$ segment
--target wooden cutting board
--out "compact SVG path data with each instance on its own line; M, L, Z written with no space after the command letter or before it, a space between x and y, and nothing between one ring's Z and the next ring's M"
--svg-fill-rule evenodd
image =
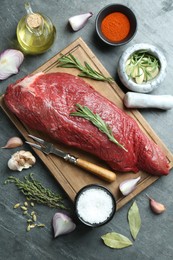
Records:
M141 171L136 174L131 172L127 173L117 173L117 177L116 181L112 183L108 183L96 177L88 172L68 163L53 155L46 156L41 152L35 149L34 150L46 166L71 199L74 200L76 194L80 189L86 185L94 183L100 184L111 190L117 201L117 209L121 208L125 204L151 184L156 181L159 177L150 175ZM128 110L123 105L123 101L124 94L115 82L113 83L108 83L91 80L86 78L85 80L95 88L95 90L99 92L113 102L119 107L134 118L144 133L162 148L168 159L170 167L171 169L173 165L173 156L142 116L137 110ZM67 54L71 53L82 63L85 61L89 63L92 67L107 76L111 76L109 74L93 53L81 38L79 38L36 70L31 74L34 74L41 71L47 73L60 71L67 72L78 76L79 70L72 68L61 68L57 67L57 61L61 54ZM3 96L0 103L1 107L24 137L27 141L32 141L28 138L28 134L32 134L48 140L44 135L30 129L21 123L6 107L3 101ZM57 147L74 155L74 156L82 158L101 166L108 168L106 164L91 155L76 149L67 147L54 142ZM121 182L126 179L139 177L137 176L141 176L141 179L134 191L126 197L121 194L118 187Z

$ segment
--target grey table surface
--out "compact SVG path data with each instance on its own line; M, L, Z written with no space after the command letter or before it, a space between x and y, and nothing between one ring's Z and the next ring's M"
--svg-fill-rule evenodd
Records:
M173 258L173 171L167 177L163 177L138 195L135 199L138 205L140 211L142 222L141 229L136 240L131 247L117 250L106 247L101 240L101 236L106 233L114 231L131 238L127 221L127 212L132 203L132 200L120 210L116 214L110 223L97 229L84 228L79 222L76 229L73 233L53 239L52 218L57 210L49 208L45 206L36 206L40 221L47 225L44 229L35 229L30 232L26 232L26 218L17 211L13 209L13 205L17 202L24 201L24 197L19 193L14 184L4 185L4 181L11 175L21 178L31 172L46 186L59 193L64 196L65 202L72 210L73 215L73 205L59 185L38 158L35 166L31 169L26 170L20 173L10 171L7 166L7 162L12 154L18 149L12 149L4 150L0 148L0 260L10 259L34 260L41 259L45 260L54 259L64 260L77 259L85 260L128 259L132 259L168 260ZM166 57L168 65L166 77L164 81L152 94L168 94L173 95L173 63L172 59L173 51L172 33L173 23L173 0L153 0L139 1L133 0L115 1L102 0L98 1L88 0L49 0L43 1L39 0L31 1L33 9L44 13L51 18L57 30L57 37L55 42L51 49L44 54L37 56L26 56L18 74L12 76L6 80L0 82L0 94L2 95L9 84L30 73L68 45L80 36L95 54L119 85L123 91L128 91L120 84L117 74L117 63L120 56L125 49L133 44L144 42L156 45L162 50ZM118 48L114 48L103 45L97 38L95 32L95 18L100 9L106 5L114 2L118 2L126 5L133 9L136 14L138 22L138 30L136 36L129 44ZM25 1L21 0L16 1L12 0L0 0L0 51L13 47L16 40L16 27L18 22L25 13L24 6ZM140 111L145 118L172 153L173 151L173 110L166 111L162 111L154 109L148 109ZM1 148L11 136L20 136L20 134L3 112L0 109L0 146ZM82 30L73 33L68 26L68 18L74 15L84 13L89 11L93 12L93 16ZM165 204L167 209L165 213L159 216L155 215L150 211L145 192L157 200ZM24 150L29 148L24 146Z

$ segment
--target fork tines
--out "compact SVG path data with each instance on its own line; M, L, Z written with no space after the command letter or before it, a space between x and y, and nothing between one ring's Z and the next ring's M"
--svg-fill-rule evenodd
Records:
M25 143L26 143L35 148L39 150L42 150L42 147L40 145L26 141Z
M44 140L42 139L29 134L28 136L34 140L41 144L44 144Z

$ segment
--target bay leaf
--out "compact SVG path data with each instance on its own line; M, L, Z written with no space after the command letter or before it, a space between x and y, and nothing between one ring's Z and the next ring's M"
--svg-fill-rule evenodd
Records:
M141 227L141 219L138 206L137 205L136 201L134 201L128 212L128 220L131 234L134 240L135 240L138 234Z
M126 237L120 234L115 232L110 232L112 233L108 233L102 236L101 237L104 242L105 245L111 248L118 249L124 248L132 245L133 243Z

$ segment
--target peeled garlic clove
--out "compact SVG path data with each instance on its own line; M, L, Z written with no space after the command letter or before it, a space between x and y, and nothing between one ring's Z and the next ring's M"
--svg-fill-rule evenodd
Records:
M142 69L140 67L138 73L138 74L135 78L137 84L142 84L143 80L144 82L144 77L145 75Z
M76 228L76 224L74 223L70 217L63 213L56 213L53 218L53 222L54 236L55 238L61 235L66 234L71 232Z
M130 65L126 66L126 72L127 76L131 76L131 74L133 70L133 65Z
M120 182L119 188L122 194L125 196L132 192L136 187L137 184L141 178L140 175L139 177L134 179L126 180L121 183Z
M138 76L138 68L136 66L131 74L132 77L135 78Z
M15 148L23 145L23 140L22 142L21 138L17 137L13 137L11 138L7 141L7 142L5 146L1 147L2 148L6 148L4 149L11 148Z
M164 205L158 202L151 198L147 195L148 199L149 197L150 207L151 209L154 213L159 214L163 213L166 209Z
M93 14L92 12L88 12L88 13L77 15L69 18L69 23L74 31L77 31L83 28L87 22L88 20Z
M145 69L149 72L149 76L147 73L148 77L148 80L150 80L156 77L159 73L159 69L157 66L154 70L152 67L148 67Z

